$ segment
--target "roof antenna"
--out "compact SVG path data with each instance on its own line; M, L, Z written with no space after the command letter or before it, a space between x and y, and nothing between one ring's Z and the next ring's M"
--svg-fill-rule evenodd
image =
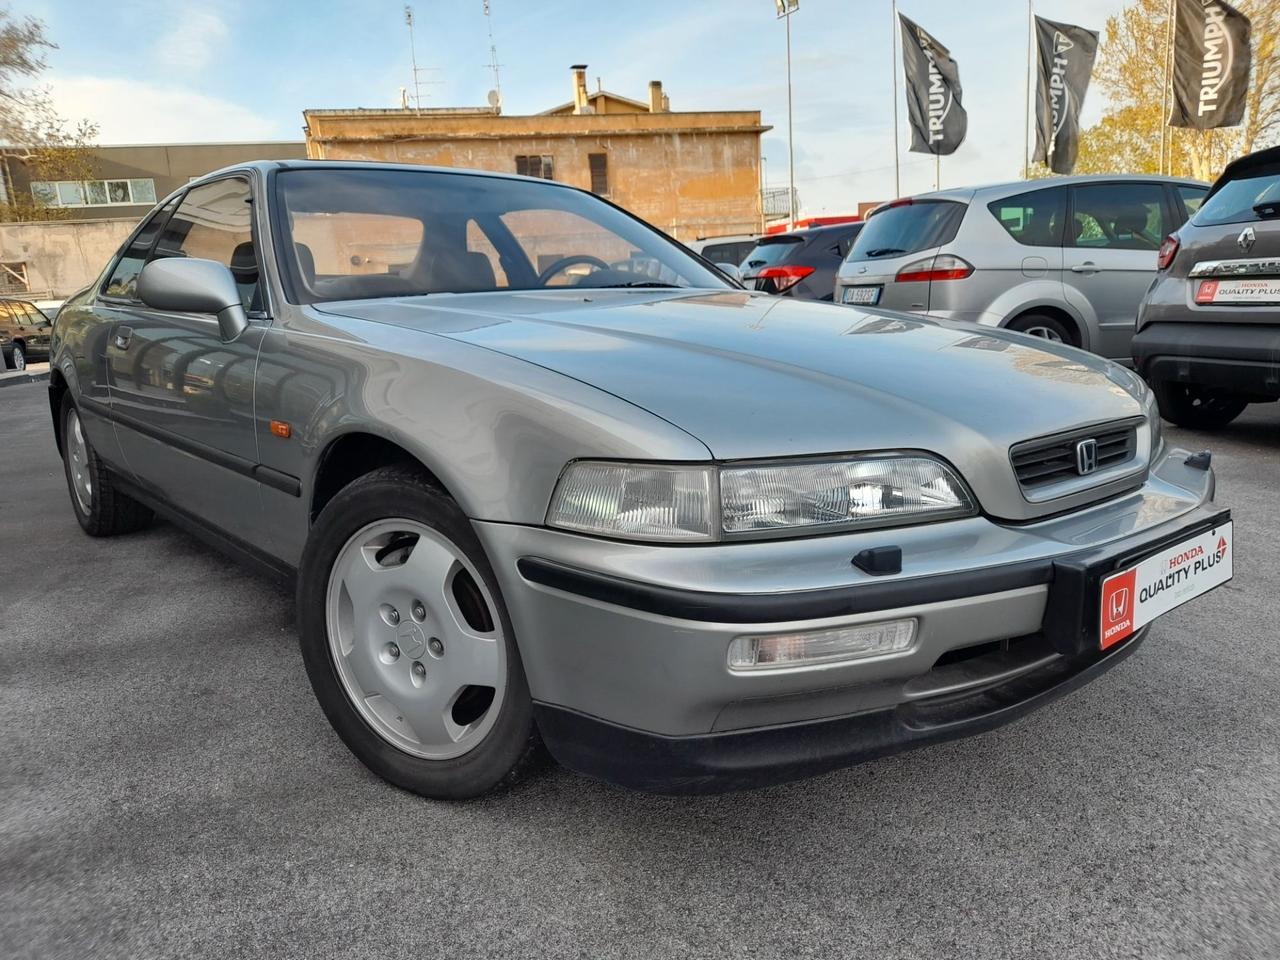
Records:
M431 85L437 85L443 82L437 80L421 81L421 72L437 68L419 68L416 59L416 44L414 30L414 15L412 7L406 3L404 7L404 19L409 32L411 52L413 101L415 113L420 113L422 96L421 88L424 83Z
M492 72L494 88L489 95L489 102L496 112L501 113L502 97L500 75L500 68L492 26L491 7L490 0L483 0L483 10L488 31L490 59L489 67Z

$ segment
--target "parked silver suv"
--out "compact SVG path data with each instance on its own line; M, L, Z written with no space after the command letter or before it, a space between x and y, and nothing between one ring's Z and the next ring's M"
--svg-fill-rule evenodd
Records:
M1157 253L1165 236L1182 225L1201 203L1209 186L1198 181L1148 176L1082 176L942 191L894 201L874 210L837 275L835 298L840 303L888 308L1012 329L1079 346L1128 364L1137 308L1156 273Z

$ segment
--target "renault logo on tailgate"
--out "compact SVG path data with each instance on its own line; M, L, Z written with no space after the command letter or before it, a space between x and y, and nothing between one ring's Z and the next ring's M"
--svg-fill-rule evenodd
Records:
M1097 440L1091 438L1080 441L1076 446L1076 460L1077 472L1081 475L1091 474L1097 469L1098 461Z
M1252 247L1256 240L1256 235L1253 227L1246 227L1239 235L1237 239L1237 243L1241 250L1247 253Z

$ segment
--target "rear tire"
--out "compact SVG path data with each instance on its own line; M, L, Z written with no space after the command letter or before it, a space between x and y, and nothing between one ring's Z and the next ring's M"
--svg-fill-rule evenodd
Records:
M24 351L22 345L16 343L12 346L9 360L9 364L14 371L21 371L25 370L27 365Z
M1215 430L1225 427L1240 415L1248 405L1248 401L1240 399L1235 395L1223 390L1169 381L1159 381L1152 384L1158 403L1161 417L1178 426L1198 430Z
M366 767L392 784L432 799L468 799L516 781L540 754L530 695L509 617L495 577L468 519L455 502L415 469L393 466L377 469L346 486L324 507L307 541L298 578L297 599L302 654L315 695L336 733Z
M75 515L83 531L94 537L113 536L137 531L149 525L155 515L151 510L119 491L110 473L94 451L83 429L78 412L69 394L64 394L61 407L62 443L64 470Z
M1043 314L1030 313L1017 317L1007 325L1008 329L1051 341L1079 347L1078 339L1066 323L1055 317Z

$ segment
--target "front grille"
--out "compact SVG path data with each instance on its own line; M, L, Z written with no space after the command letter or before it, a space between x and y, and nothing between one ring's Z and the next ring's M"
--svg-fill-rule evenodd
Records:
M1010 451L1012 465L1020 485L1026 491L1035 491L1064 481L1098 473L1134 460L1137 452L1137 421L1128 421L1119 423L1105 424L1017 444ZM1080 474L1076 446L1089 438L1097 442L1096 468L1088 474Z

